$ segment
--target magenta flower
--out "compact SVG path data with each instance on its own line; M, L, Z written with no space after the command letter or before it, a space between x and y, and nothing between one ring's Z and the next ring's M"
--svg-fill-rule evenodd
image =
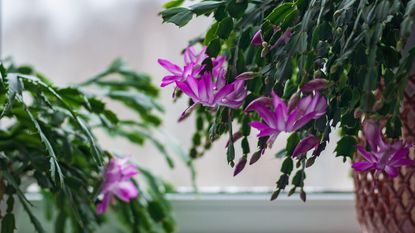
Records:
M102 202L97 205L96 212L99 214L103 214L107 209L113 197L116 197L122 201L128 202L138 196L138 189L131 180L138 172L136 166L129 163L127 158L112 158L106 167L104 181L101 193L103 196Z
M327 104L327 100L317 92L315 94L304 97L298 101L297 105L289 109L285 102L278 96L274 93L272 93L272 98L262 97L255 100L249 104L245 110L247 112L256 110L264 122L255 121L250 123L251 126L259 130L261 132L256 136L261 137L269 136L268 143L270 147L277 137L282 132L292 132L298 130L309 122L314 119L318 119L326 113Z
M317 147L320 143L320 138L317 137L313 135L311 135L302 139L295 148L292 154L293 157L297 157L299 155L307 152L312 149Z
M309 93L315 91L319 91L325 89L329 86L329 81L325 79L321 78L316 78L304 84L300 89L303 93Z
M355 170L360 172L372 170L382 171L386 172L389 176L394 177L399 176L399 168L402 166L411 165L411 166L415 164L415 161L408 159L409 149L413 146L402 141L397 141L392 144L387 143L381 131L381 129L377 123L371 120L367 120L363 122L363 132L366 139L369 145L371 150L370 152L365 150L364 146L360 145L357 146L357 150L363 157L366 161L354 163L352 166Z
M193 100L194 104L200 104L204 106L209 107L226 106L232 108L239 108L242 104L247 94L246 88L245 88L243 80L237 80L229 84L226 83L224 76L219 76L215 80L209 72L205 72L200 78L196 78L190 75L185 81L177 81L176 84L179 89Z
M205 53L207 48L205 45L200 52L197 52L194 46L190 46L186 48L184 52L184 60L186 65L191 64L201 64L206 57L207 59L207 55Z
M179 66L174 64L167 60L163 59L158 59L158 63L172 74L164 77L163 78L161 83L161 87L164 87L168 85L177 81L182 81L186 80L190 76L195 76L199 74L203 69L203 65L201 64L207 56L205 53L207 47L205 47L198 53L193 46L192 46L185 49L184 56L184 62L185 64L183 68L179 67Z
M185 110L179 119L180 121L186 118L195 108L199 104L208 107L215 108L219 106L224 106L232 108L239 108L247 95L247 91L244 84L244 80L236 80L228 84L225 79L225 72L224 65L227 57L219 56L212 60L212 71L204 70L203 60L208 57L205 53L206 47L199 53L196 52L193 47L188 47L184 53L184 58L185 66L183 69L166 60L160 59L158 63L173 74L165 77L164 76L161 86L165 86L174 82L176 83L176 87L193 100L194 104Z

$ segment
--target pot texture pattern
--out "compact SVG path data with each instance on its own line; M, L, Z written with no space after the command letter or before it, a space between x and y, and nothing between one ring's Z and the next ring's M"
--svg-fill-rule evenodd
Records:
M356 207L358 219L364 233L415 233L415 167L402 167L399 176L393 179L386 176L380 175L375 180L372 173L353 173L356 192ZM403 138L410 143L415 144L415 76L411 76L405 92L405 99L401 109L401 116L403 127ZM410 158L415 159L415 153L413 147L410 153Z

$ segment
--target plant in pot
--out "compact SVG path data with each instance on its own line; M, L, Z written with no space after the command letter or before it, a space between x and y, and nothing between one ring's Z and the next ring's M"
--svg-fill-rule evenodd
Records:
M191 1L175 0L165 4L165 9L160 13L164 21L183 27L194 17L209 16L213 21L206 34L191 40L183 52L184 66L174 64L162 58L157 62L171 74L164 77L161 86L175 86L173 98L189 97L189 106L178 120L183 120L191 114L195 115L197 129L193 137L193 145L190 152L192 158L198 158L220 135L227 135L229 141L226 154L229 165L234 168L234 176L241 172L248 165L253 166L267 150L275 151L282 160L281 173L270 200L276 199L284 189L291 195L299 191L301 199L306 200L304 186L307 168L318 162L319 155L325 149L334 128L340 128L341 135L333 155L344 161L351 160L356 190L356 203L358 218L364 232L415 232L415 190L414 163L415 155L412 146L415 142L415 79L411 72L414 54L413 43L411 37L415 12L415 2L390 0L368 1L331 1L299 0L295 1L255 0L235 0ZM280 133L290 133L285 149L278 151L273 143ZM256 131L258 146L254 150L249 147L248 135ZM235 155L235 145L241 143L242 155Z
M20 232L23 226L18 225L15 210L17 201L28 215L36 232L83 232L152 232L156 231L173 232L175 225L170 206L164 193L174 191L170 185L145 168L133 162L133 157L138 155L122 155L103 148L97 138L97 132L103 132L109 136L123 138L139 146L147 141L153 144L165 158L170 167L175 166L169 154L174 145L157 136L157 128L161 123L160 114L163 110L157 101L159 91L152 83L148 75L137 73L130 69L120 60L115 60L107 69L85 82L66 87L56 87L44 76L29 66L16 66L9 59L0 64L1 119L0 138L0 198L5 208L1 209L1 233ZM37 186L44 203L47 219L54 222L52 229L45 228L38 215L33 212L35 207L25 194L25 186L34 184ZM118 108L137 113L130 118L121 118L107 106L106 102L119 103ZM114 223L113 218L119 220Z

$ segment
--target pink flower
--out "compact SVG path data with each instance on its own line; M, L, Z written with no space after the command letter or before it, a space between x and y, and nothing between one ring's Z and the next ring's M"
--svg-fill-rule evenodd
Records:
M215 79L212 76L209 72L205 72L200 78L196 78L190 75L185 81L177 81L176 84L178 88L192 99L195 104L200 104L204 106L213 108L219 106L226 106L232 108L239 108L242 104L247 94L246 88L245 88L243 80L237 80L227 85L224 77L219 77Z
M159 59L160 64L172 73L172 75L164 77L161 86L165 86L171 83L175 82L178 89L179 89L193 100L194 104L184 111L179 121L187 117L195 107L198 104L208 107L215 108L219 106L224 106L232 108L239 108L242 104L247 94L247 91L244 84L244 80L236 80L228 84L225 79L225 72L224 65L227 57L219 56L212 60L212 64L213 66L211 71L204 70L203 60L208 56L205 54L206 48L205 46L200 53L196 52L193 47L190 47L185 50L184 55L185 66L183 69L173 64L166 60Z
M304 84L300 89L303 93L310 93L314 91L319 91L325 89L329 86L329 81L325 79L321 78L316 78Z
M297 157L299 155L307 152L312 149L317 147L320 143L320 138L317 137L313 135L311 135L302 139L295 148L292 155L293 157Z
M121 200L121 201L128 202L138 196L138 189L131 180L131 178L138 174L137 168L133 165L129 163L127 158L112 158L106 168L103 186L101 192L103 196L102 202L98 204L96 210L98 214L103 214L107 209L110 203L114 196Z
M315 94L304 97L298 101L297 105L289 109L285 102L278 96L274 93L272 93L272 98L262 97L259 98L250 103L245 110L247 112L256 110L264 122L255 121L250 123L251 126L259 130L261 132L256 136L261 137L269 136L268 143L270 147L275 140L280 132L292 132L298 130L309 122L314 119L318 119L326 113L327 104L327 100L317 92Z
M174 64L167 60L163 59L158 59L158 63L172 74L166 76L162 79L161 88L175 82L176 81L185 80L189 76L195 76L203 69L202 62L208 56L205 54L206 48L205 46L200 52L197 52L193 46L189 46L191 47L186 48L184 52L184 62L185 64L183 68L179 67L179 66Z
M196 77L203 71L204 65L201 63L208 57L205 52L206 52L207 47L203 47L201 51L197 52L194 46L190 46L184 50L184 67L182 68L174 64L167 60L163 59L158 59L158 63L168 71L172 74L163 77L160 87L164 87L168 85L177 81L184 81L190 76ZM213 71L212 71L215 76L224 76L225 74L223 67L223 65L226 59L224 56L219 56L212 61L213 65Z
M366 161L354 163L352 166L355 170L360 172L372 170L385 171L389 176L394 177L399 176L399 167L407 165L414 165L415 161L408 159L409 149L412 145L404 143L403 141L396 141L395 143L391 144L385 141L385 139L378 124L371 120L367 120L363 122L363 132L365 137L367 141L370 146L371 152L365 150L364 146L360 145L357 146L357 150L363 157Z

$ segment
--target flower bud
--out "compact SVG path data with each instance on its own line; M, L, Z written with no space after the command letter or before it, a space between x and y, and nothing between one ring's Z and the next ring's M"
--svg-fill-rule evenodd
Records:
M251 41L251 44L254 45L262 45L263 41L262 34L261 35L261 30L258 30L254 35Z
M289 101L288 102L288 109L290 110L294 109L297 105L300 99L300 93L298 92L296 93L290 97Z
M356 108L354 112L354 118L358 119L362 116L363 112L362 111L360 108Z
M243 156L238 162L235 167L234 173L233 176L235 176L239 174L244 168L247 162L247 160L246 156Z
M320 142L320 138L317 137L313 135L310 135L310 136L303 138L298 144L295 148L292 155L293 157L297 157L299 155L307 152L312 149L317 147L318 146Z
M245 72L240 74L236 77L234 78L237 80L249 80L253 78L254 72L253 72L247 71L249 72Z
M306 83L300 88L303 93L309 93L314 91L318 91L324 89L326 89L329 85L329 81L325 79L321 78L317 78L319 79L314 79Z
M257 162L260 158L262 154L262 151L260 150L256 152L252 155L252 156L250 160L249 165L251 165Z

